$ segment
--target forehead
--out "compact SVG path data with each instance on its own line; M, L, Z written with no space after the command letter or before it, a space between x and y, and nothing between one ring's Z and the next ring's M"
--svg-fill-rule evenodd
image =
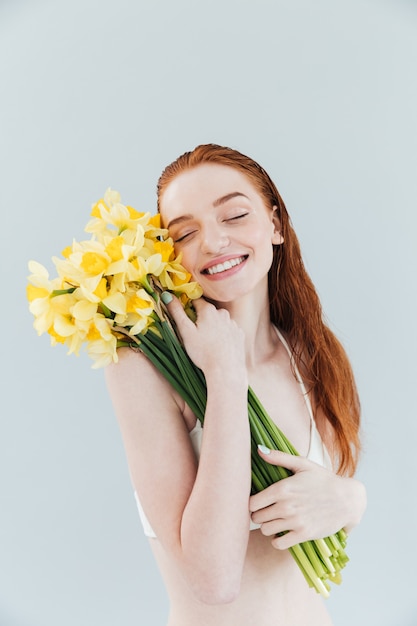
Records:
M259 194L250 180L246 175L232 167L213 163L205 163L183 172L176 176L166 187L160 200L160 210L162 217L166 220L172 219L184 212L190 212L208 209L220 198L232 193L238 192L244 194L251 200L260 199Z

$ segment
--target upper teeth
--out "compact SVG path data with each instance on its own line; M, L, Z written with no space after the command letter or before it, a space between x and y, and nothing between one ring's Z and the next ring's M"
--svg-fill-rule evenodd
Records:
M212 266L206 270L208 274L215 274L231 269L232 267L237 265L241 263L245 260L245 257L241 257L237 258L226 261L223 263Z

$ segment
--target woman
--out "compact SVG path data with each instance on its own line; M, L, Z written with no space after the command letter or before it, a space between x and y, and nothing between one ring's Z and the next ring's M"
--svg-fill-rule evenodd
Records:
M119 422L142 519L171 601L168 626L278 626L325 626L332 623L320 596L309 588L287 548L305 540L327 536L344 527L348 533L359 521L365 508L365 487L353 478L359 447L359 405L351 369L343 348L322 321L320 302L303 265L298 243L281 197L266 172L251 159L231 149L209 144L181 156L163 172L158 184L158 209L185 267L202 286L204 297L195 302L197 323L190 322L179 302L166 293L165 300L176 323L189 355L205 374L208 397L203 431L185 403L143 355L126 348L121 350L119 363L107 368L107 382ZM265 462L287 467L294 475L251 497L250 436L247 414L247 388L249 383L271 416L302 456L296 457L265 449L259 451Z

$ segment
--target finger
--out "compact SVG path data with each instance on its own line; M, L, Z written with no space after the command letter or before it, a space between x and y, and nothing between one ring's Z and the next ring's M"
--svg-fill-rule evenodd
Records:
M193 306L195 310L197 317L197 323L199 318L202 319L206 317L207 315L218 314L219 310L212 303L208 301L203 297L193 300ZM226 312L225 310L221 309L221 313Z
M307 540L300 537L296 532L291 531L287 532L284 532L284 534L274 537L271 542L272 546L276 549L281 550L285 550L292 547L301 542Z
M204 307L208 307L207 306L215 308L212 304L207 301L204 297L200 297L200 298L193 300L192 303L196 311L200 311L204 310Z
M292 478L290 477L280 480L250 497L249 502L249 509L251 513L257 513L257 519L253 520L258 523L262 523L266 519L261 512L264 511L266 515L270 517L271 507L280 502L282 507L282 502L287 499L288 488L288 484L284 484Z
M276 450L272 450L262 445L258 445L258 452L263 459L268 463L288 469L294 473L308 469L310 462L304 457L297 455L293 455Z
M281 503L275 502L272 505L259 509L255 511L251 514L251 518L254 523L261 525L273 520L280 519L286 516L282 511L282 507Z
M262 523L260 529L262 534L266 536L274 537L280 534L288 532L289 524L289 520L280 519L276 519L268 522Z
M190 328L194 328L194 323L190 319L185 312L180 300L171 293L167 291L161 292L161 299L178 328L181 335L181 331Z

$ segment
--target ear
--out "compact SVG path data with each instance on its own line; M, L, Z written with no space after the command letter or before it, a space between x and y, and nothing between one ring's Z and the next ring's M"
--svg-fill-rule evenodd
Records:
M284 239L281 233L281 224L278 215L278 208L277 206L273 206L272 220L274 228L272 239L272 243L275 245L279 245L283 243Z

